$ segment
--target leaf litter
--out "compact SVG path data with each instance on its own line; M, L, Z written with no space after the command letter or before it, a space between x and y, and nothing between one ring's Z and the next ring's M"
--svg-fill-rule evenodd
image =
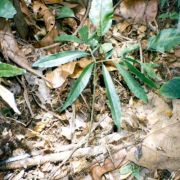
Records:
M93 84L88 85L71 107L60 113L56 110L63 106L74 79L80 77L85 67L94 61L86 57L79 57L78 61L69 62L47 70L43 68L36 70L30 67L32 63L45 56L66 51L87 51L88 45L79 45L74 42L56 42L55 38L63 33L73 34L80 23L78 19L84 17L85 8L76 3L53 0L43 1L35 0L28 5L20 0L20 7L23 14L31 35L24 41L20 32L16 29L12 32L13 19L9 21L0 20L4 26L0 26L0 39L1 61L11 61L33 74L25 74L26 81L25 86L31 108L35 116L31 117L27 107L22 86L19 94L15 96L7 89L11 89L9 81L22 85L19 75L16 79L2 78L0 96L5 100L0 102L0 146L0 166L2 179L63 179L72 177L74 179L101 179L103 174L106 179L132 179L132 177L148 178L154 178L160 168L161 174L166 170L176 173L180 166L179 158L179 112L180 106L179 99L172 100L164 98L154 91L145 89L149 100L147 104L135 98L138 92L133 95L124 84L123 78L117 74L117 70L113 63L106 63L106 68L110 71L117 93L121 100L122 117L121 132L114 131L114 125L105 95L106 88L100 70L96 68L96 92L92 95ZM143 0L136 1L126 0L115 8L114 24L104 37L105 42L111 43L113 49L111 57L113 61L119 58L121 62L123 58L140 59L144 66L134 65L143 72L143 67L155 57L151 51L146 51L148 37L158 38L157 24L163 29L157 15L158 1L152 0L148 4ZM172 79L173 75L179 73L178 64L179 50L178 46L173 50L166 52L166 45L160 42L160 46L153 46L154 50L161 47L164 53L157 53L154 62L161 66L156 70L146 66L148 72L156 73L160 78L157 80L162 81L162 77L166 79ZM71 17L56 18L56 9L65 5L74 11L75 18ZM94 106L93 125L89 124L91 107L93 95L95 100ZM88 25L91 32L95 29L87 18L83 25ZM107 29L102 26L98 33L103 33ZM26 44L32 44L32 49L28 51ZM172 25L169 21L165 21L167 27ZM17 113L15 115L4 101ZM105 59L101 56L100 60ZM155 22L155 26L151 25Z

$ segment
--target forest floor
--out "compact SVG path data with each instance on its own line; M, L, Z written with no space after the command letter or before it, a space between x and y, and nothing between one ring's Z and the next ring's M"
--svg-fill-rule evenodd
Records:
M180 138L179 131L180 103L179 99L171 100L160 95L158 90L151 90L140 81L148 96L148 103L145 103L134 96L111 61L105 63L114 83L117 93L120 98L122 115L121 120L121 131L117 130L112 117L106 94L106 88L101 69L101 64L97 64L96 71L79 97L73 104L60 113L59 108L63 105L74 82L80 75L86 66L92 62L92 57L84 57L57 67L33 69L30 65L43 56L65 51L75 50L88 51L89 46L75 42L54 42L55 37L64 33L78 35L77 30L82 26L87 25L92 32L95 28L90 21L88 9L77 3L46 0L45 4L40 1L26 3L14 0L14 4L18 13L14 18L8 21L0 18L0 57L4 63L11 63L27 70L25 75L7 78L1 78L1 84L13 93L7 93L4 99L0 101L0 179L10 180L33 179L90 179L146 179L180 179L179 169L180 165L179 156ZM142 63L146 63L155 68L149 68L150 72L159 85L176 76L180 76L180 47L176 46L171 52L158 52L146 50L148 39L164 29L177 27L177 20L168 17L163 18L159 17L166 11L171 12L176 11L175 0L164 9L159 6L153 10L154 6L158 5L158 1L154 1L147 8L142 18L142 13L145 1L131 1L132 5L123 5L119 3L115 7L112 26L103 38L103 43L107 45L102 51L107 48L112 61L118 59L121 54L126 54ZM98 62L105 59L104 54L96 53L94 55ZM69 8L65 14L57 10L65 6ZM11 95L13 94L15 98L15 103ZM125 10L126 14L121 15ZM125 16L134 18L125 18Z

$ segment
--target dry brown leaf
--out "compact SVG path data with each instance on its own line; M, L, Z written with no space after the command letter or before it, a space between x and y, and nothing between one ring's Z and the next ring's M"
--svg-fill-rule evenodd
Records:
M57 88L61 87L69 76L72 78L76 78L80 75L84 68L85 67L93 61L84 58L76 62L71 62L60 66L54 70L50 72L47 73L46 76L49 81L52 82L52 86L49 87L53 88Z
M122 23L117 24L117 26L118 30L122 33L123 32L130 26L132 25L127 21L123 21Z
M54 39L58 36L58 31L55 25L52 30L39 42L40 47L44 47L54 43ZM56 52L56 48L55 47L53 52L55 53Z
M51 11L47 8L45 4L44 4L39 1L34 1L33 4L33 10L35 14L38 18L43 18L44 21L46 26L47 32L50 32L53 28L55 25L55 18Z
M143 0L135 0L137 1L131 0L123 0L120 7L120 12L123 17L127 19L128 18L132 18L136 22L142 23L142 21L145 22L151 22L155 20L157 14L158 4L157 0L147 0L149 1Z
M23 1L25 0L20 0L20 5L22 13L23 12L26 23L30 26L32 27L30 28L32 28L34 32L38 32L40 29L36 24L36 23L31 14L31 13L28 8L25 2Z
M10 27L10 23L3 18L0 18L0 49L1 49L5 59L7 59L9 58L15 63L21 67L27 70L33 74L46 80L46 79L42 74L41 76L40 72L35 70L31 68L31 66L28 61L22 50L20 50L16 41L11 31Z
M62 86L66 80L68 76L74 72L74 69L76 64L75 62L71 62L73 63L69 63L64 65L59 66L59 67L52 71L47 73L46 76L49 81L52 82L52 86L49 87L54 88L58 88Z
M33 4L33 10L35 14L37 17L38 18L43 18L43 20L44 20L47 32L46 36L38 43L40 46L41 47L47 46L53 43L55 38L56 36L57 38L58 32L57 27L55 25L55 17L51 11L46 7L46 5L39 1L34 1ZM36 45L37 47L39 46L37 45Z
M180 128L180 110L179 112L180 106L180 100L176 99L178 100L173 100L173 116L168 119L161 119L151 126L147 127L152 130L146 134L148 135L141 135L142 139L142 143L140 143L136 146L132 145L130 149L126 151L122 148L124 145L119 145L121 146L119 151L112 155L113 162L109 159L107 159L102 167L98 166L98 165L92 168L92 176L94 180L100 180L102 175L107 172L111 171L122 166L124 162L128 160L132 161L139 165L146 167L150 169L167 169L171 171L175 171L179 169L180 165L180 132L179 134ZM131 143L134 143L134 140L131 140ZM155 103L157 107L157 102L155 102Z
M179 108L180 110L180 100L174 100L173 103L173 114L172 118L167 121L165 120L160 121L152 127L152 129L150 132L145 138L142 143L142 155L139 160L134 155L138 148L134 147L128 154L128 159L133 161L138 164L142 166L144 166L150 169L166 169L174 171L179 169L180 165L180 132L179 134L180 128L180 120L179 122L180 113Z
M43 0L45 4L55 4L60 3L64 0Z
M180 47L179 49L175 49L175 56L180 58Z
M147 125L150 126L158 122L158 121L167 120L172 116L172 111L169 105L165 102L163 98L158 96L157 94L150 92L148 95L149 102L147 104L143 104L140 102L139 102L135 104L136 110L136 114L139 120L144 121L142 120L146 120L147 121Z

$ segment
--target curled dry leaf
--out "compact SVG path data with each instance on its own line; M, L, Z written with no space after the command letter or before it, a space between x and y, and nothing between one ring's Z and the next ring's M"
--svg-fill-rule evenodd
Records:
M43 18L43 20L44 20L47 32L46 36L39 42L39 44L41 47L49 45L53 43L56 36L58 35L58 31L55 25L55 17L51 11L46 7L46 5L39 1L34 1L33 4L33 10L35 14L37 17L38 18Z
M24 15L25 20L27 24L31 27L32 27L33 31L36 32L40 30L41 29L37 26L35 21L32 16L30 11L27 6L24 0L21 0L19 1L21 10Z
M46 76L49 81L52 82L52 86L49 87L53 88L57 88L61 87L69 76L72 78L78 78L84 68L93 61L83 58L82 59L76 62L71 62L60 66L53 71L47 73Z
M147 22L151 22L155 20L157 14L158 4L157 0L147 0L149 1L143 0L135 0L137 1L131 0L123 0L120 6L120 11L121 15L125 18L130 18L134 19L135 22L139 22L141 23L142 21Z
M53 28L55 24L55 18L54 16L46 6L46 5L42 3L39 1L34 1L33 4L33 10L35 14L37 17L38 18L43 18L44 21L46 26L47 32L50 32Z

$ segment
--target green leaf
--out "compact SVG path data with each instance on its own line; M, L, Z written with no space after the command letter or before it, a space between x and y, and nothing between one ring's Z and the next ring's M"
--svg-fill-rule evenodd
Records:
M127 85L131 91L136 97L144 101L145 102L149 101L148 100L147 96L144 90L141 86L132 76L122 65L118 64L115 63L116 66L118 70L124 79L127 84Z
M101 45L100 48L100 52L102 53L106 53L112 50L113 48L112 43L105 43Z
M88 53L81 51L64 51L59 53L46 56L45 56L41 58L33 64L33 67L38 67L45 68L58 66L72 61L78 58L84 57L88 55Z
M137 44L129 44L126 46L121 48L120 52L119 52L118 56L122 57L126 57L127 54L132 52L136 50L139 50L139 43L135 43Z
M159 18L162 19L169 19L167 18L174 20L178 20L179 18L179 14L176 12L165 12L167 13L160 14Z
M158 66L157 64L151 63L141 63L141 65L144 71L147 73L148 77L152 78L150 79L158 80L158 81L162 79L156 74L156 73L154 69L155 68L159 67Z
M57 15L56 13L56 19L64 18L71 17L75 17L73 10L70 8L65 6L61 8L60 8L56 11Z
M137 180L141 179L140 172L140 168L136 165L132 163L130 163L120 168L120 174L123 175L129 174L132 173L132 174Z
M120 168L120 175L125 175L131 173L132 173L133 169L131 162L130 164L128 164Z
M68 106L72 105L72 104L78 97L87 85L90 79L94 65L95 64L89 64L83 71L79 77L75 82L71 88L70 92L66 101L62 107L61 106L60 112L61 112L67 108Z
M126 61L124 61L130 71L134 74L142 81L146 84L151 88L157 88L157 86L152 80L148 78L135 67L130 63L129 62L125 60Z
M16 11L11 1L7 0L0 0L0 17L3 17L7 19L12 18L13 18L16 13Z
M88 42L89 36L89 30L88 26L83 26L78 32L80 36L81 40L83 40L85 43Z
M91 7L89 14L89 16L92 22L97 29L98 36L103 36L109 29L111 27L113 14L113 5L112 0L92 0Z
M103 64L102 69L103 75L106 88L106 91L109 102L109 104L112 115L113 120L118 129L120 129L121 123L121 107L119 98L117 94L111 77L105 66Z
M55 41L65 42L66 41L79 43L79 44L83 43L83 41L75 36L73 35L71 35L63 34L55 38Z
M174 99L180 98L180 77L175 77L171 80L170 80L167 82L162 86L161 85L160 91L161 95L166 96L169 98Z
M26 71L25 70L9 64L4 63L0 63L0 77L11 77L19 75L26 73Z
M180 31L179 29L175 29L171 28L169 29L165 29L159 32L157 36L155 36L151 37L148 41L148 49L151 50L155 50L161 52L169 51L173 48L180 44Z

